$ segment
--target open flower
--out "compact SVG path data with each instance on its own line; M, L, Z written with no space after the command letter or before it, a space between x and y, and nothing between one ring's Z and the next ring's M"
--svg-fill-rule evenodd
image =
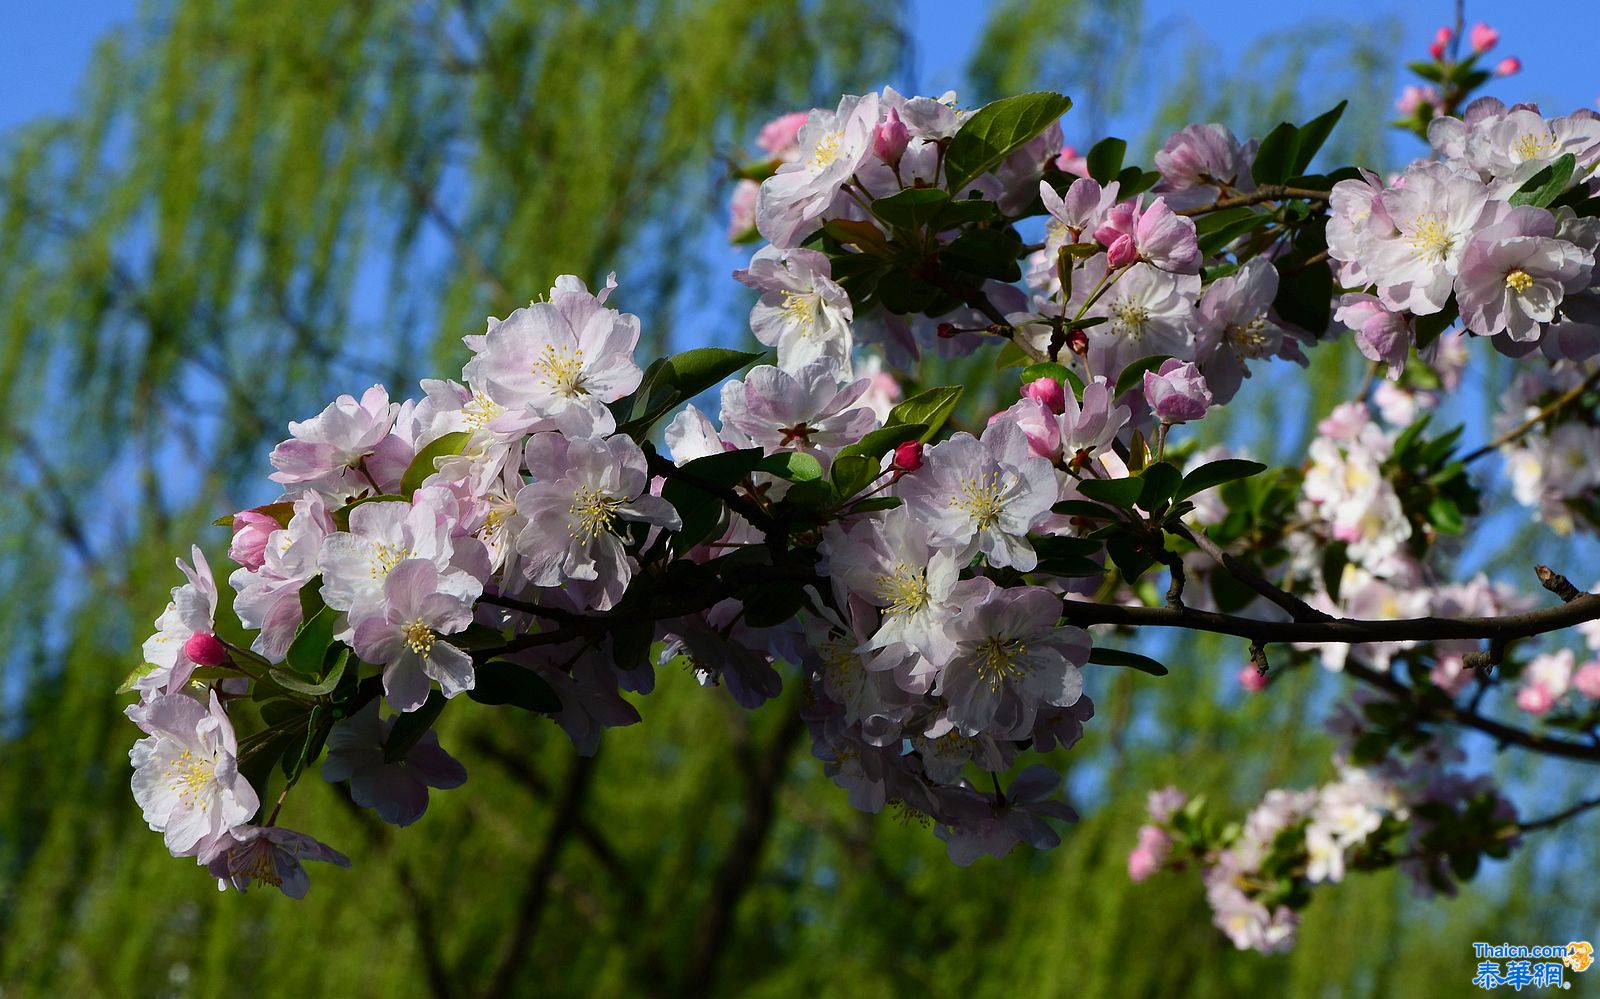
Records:
M238 744L232 726L214 692L210 696L209 708L196 699L179 693L157 695L140 704L130 706L125 713L149 736L136 742L129 754L135 770L132 782L133 794L152 830L163 832L166 845L175 856L191 855L202 842L249 821L260 805L255 789L238 773Z
M307 835L277 826L245 826L230 831L209 844L199 859L218 880L220 890L230 886L243 893L254 884L265 884L277 888L290 898L302 899L308 891L309 879L302 864L304 860L325 862L348 868L351 862L347 857Z
M198 649L192 642L198 636L212 636L218 599L218 591L208 563L198 546L192 546L193 568L179 559L176 564L189 580L183 585L172 589L170 601L156 622L158 632L143 643L142 651L145 661L151 669L136 681L136 688L143 691L166 690L174 693L186 685L196 666L217 664L199 661L191 654Z
M778 367L763 365L752 368L743 382L731 381L722 386L722 418L725 424L769 451L792 450L813 454L825 463L834 451L861 438L877 424L872 410L856 405L871 384L864 378L840 389L831 363L820 358L792 372Z
M1511 207L1501 218L1477 231L1467 244L1455 282L1456 295L1467 329L1486 336L1504 332L1515 342L1539 339L1542 324L1552 322L1564 296L1587 287L1595 261L1590 251L1556 237L1556 220L1548 211L1530 206Z
M390 761L384 747L397 719L382 719L376 698L358 712L336 724L329 734L322 776L330 782L349 780L350 797L357 804L374 809L382 820L405 827L423 816L428 804L429 788L448 789L460 786L468 777L463 766L440 747L436 730L430 728L402 758Z
M405 713L420 708L428 696L430 679L438 681L447 699L474 687L475 673L471 656L441 637L463 631L472 622L472 605L482 588L454 588L433 563L422 559L406 559L385 576L382 608L354 621L353 648L367 662L384 665L383 680L386 697L395 708Z
M289 423L291 439L277 445L269 458L275 470L270 477L274 482L312 487L336 495L349 495L373 487L360 468L361 463L388 434L396 412L383 385L374 385L365 392L359 401L348 395L341 395L312 420Z
M756 212L757 226L762 236L777 247L794 247L814 230L845 183L873 156L873 141L880 116L878 94L843 97L836 111L812 110L798 136L800 154L795 161L786 163L761 185Z
M754 255L748 269L734 271L734 277L749 286L764 292L749 317L756 340L777 350L778 366L791 372L820 359L830 364L837 379L851 378L852 337L851 333L852 305L846 292L831 279L827 256L815 250L797 248L786 250L766 245Z

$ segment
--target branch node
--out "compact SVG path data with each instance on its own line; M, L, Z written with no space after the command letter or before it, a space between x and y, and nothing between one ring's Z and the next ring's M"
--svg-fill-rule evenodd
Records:
M1250 661L1259 675L1265 677L1270 669L1264 646L1258 641L1252 640L1250 644Z
M1543 587L1556 595L1565 602L1569 603L1578 598L1582 592L1568 580L1565 576L1555 572L1545 565L1539 564L1534 567L1534 572Z

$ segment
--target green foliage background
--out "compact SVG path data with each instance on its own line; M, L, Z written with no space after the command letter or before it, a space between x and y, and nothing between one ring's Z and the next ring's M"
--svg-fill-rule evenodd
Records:
M1596 894L1570 872L1591 869L1595 849L1581 828L1490 873L1455 903L1417 903L1394 877L1360 878L1318 895L1293 956L1238 954L1214 931L1196 878L1129 884L1123 866L1148 788L1174 782L1243 806L1269 785L1326 780L1328 742L1316 723L1336 682L1301 674L1246 702L1231 685L1240 649L1205 639L1167 649L1170 679L1100 673L1090 680L1100 717L1065 764L1082 821L1059 850L954 868L927 829L854 813L824 777L783 704L750 716L671 670L641 705L646 724L609 733L594 763L579 761L553 724L460 700L443 716L442 737L473 775L406 831L384 827L316 779L300 786L284 817L354 856L354 870L317 869L308 900L224 894L146 831L128 792L126 752L135 735L113 693L176 578L170 559L199 537L218 562L226 532L205 526L217 513L261 500L266 451L285 423L380 378L397 387L460 364L459 337L543 290L557 273L622 274L624 307L645 316L647 356L668 345L744 338L742 298L713 285L699 234L723 224L722 154L768 116L895 80L908 59L908 10L889 0L461 0L457 3L170 0L148 4L136 28L103 40L77 114L20 128L0 141L0 439L7 502L0 504L0 645L5 650L0 761L0 984L7 996L248 995L1459 995L1468 987L1473 939L1548 941L1595 924ZM1394 29L1308 26L1233 67L1206 65L1197 47L1151 75L1137 5L1097 0L997 0L986 11L968 102L1047 84L1071 92L1095 132L1106 115L1147 108L1146 155L1178 123L1220 119L1244 134L1354 98L1333 159L1381 162L1380 115L1393 88ZM1326 410L1354 365L1325 349L1313 370L1311 412ZM1230 428L1267 451L1292 447L1304 426L1273 441L1247 413ZM985 363L939 375L994 383Z

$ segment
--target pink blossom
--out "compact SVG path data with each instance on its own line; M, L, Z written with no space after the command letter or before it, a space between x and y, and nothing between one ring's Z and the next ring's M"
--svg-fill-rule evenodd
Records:
M1389 377L1397 377L1404 369L1412 341L1412 331L1404 315L1391 311L1375 296L1359 293L1350 293L1343 296L1334 315L1335 320L1356 331L1357 346L1368 359L1387 363Z
M1586 697L1595 700L1600 700L1600 660L1592 660L1579 668L1573 678L1573 686Z
M726 236L730 242L736 242L755 235L755 209L759 191L759 184L753 180L741 179L736 184L729 203L730 220Z
M1202 418L1213 401L1204 377L1193 362L1181 362L1176 359L1168 359L1157 372L1145 372L1143 382L1144 394L1154 416L1165 423L1179 423Z
M1395 111L1404 116L1409 116L1416 113L1423 106L1438 106L1439 96L1437 89L1431 86L1413 85L1405 86L1395 104Z
M266 545L271 534L282 526L272 517L255 510L246 510L235 514L232 523L233 537L228 554L236 563L254 571L260 569L264 561Z
M878 124L874 133L873 144L874 154L882 161L892 166L898 165L910 141L909 130L895 109L890 107L884 121Z
M211 667L219 665L227 659L227 650L223 643L213 634L204 632L195 632L184 644L184 653L192 663L200 667Z
M1119 237L1131 235L1139 257L1158 269L1178 274L1197 274L1199 270L1199 254L1195 225L1191 219L1176 214L1163 197L1157 197L1147 208L1138 202L1126 202L1115 205L1107 213L1104 221L1094 233L1095 240L1110 248L1121 242ZM1120 250L1126 258L1126 246Z
M1136 882L1144 880L1161 869L1169 853L1172 843L1172 837L1160 827L1146 824L1138 829L1138 844L1129 856L1127 863L1129 878Z
M1511 56L1502 60L1496 65L1495 70L1496 75L1504 77L1516 74L1521 70L1522 66L1521 60L1517 57Z
M1189 125L1170 136L1154 157L1155 168L1162 176L1162 190L1177 208L1190 208L1212 203L1221 192L1218 185L1224 184L1242 191L1253 191L1255 186L1250 168L1257 146L1255 141L1241 145L1229 129L1219 123Z
M1123 234L1114 239L1107 248L1107 257L1109 266L1113 269L1119 269L1129 266L1138 260L1139 256L1133 235Z
M893 467L902 472L914 472L921 468L924 462L924 445L918 441L906 441L897 446L894 452Z
M755 144L776 158L788 159L798 152L798 136L807 119L808 111L794 111L767 122L761 129Z
M1474 52L1480 54L1488 51L1496 45L1500 36L1497 30L1483 22L1478 22L1471 28L1469 36L1470 44Z
M1469 330L1486 336L1504 332L1514 341L1537 340L1542 324L1551 322L1565 295L1583 290L1588 284L1594 264L1593 254L1575 244L1556 238L1556 221L1549 211L1531 206L1508 208L1497 221L1478 230L1468 240L1454 284L1463 320Z
M1041 377L1021 387L1021 396L1042 403L1053 415L1061 415L1065 410L1065 392L1062 383L1051 377Z
M1081 177L1088 177L1086 156L1080 153L1076 147L1071 144L1064 144L1061 149L1055 161L1056 166L1061 172Z

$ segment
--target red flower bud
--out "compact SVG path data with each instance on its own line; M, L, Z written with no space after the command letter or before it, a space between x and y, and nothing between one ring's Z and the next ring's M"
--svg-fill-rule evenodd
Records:
M913 472L923 467L924 449L921 442L913 440L902 443L895 448L892 468L904 472Z
M227 649L219 639L213 634L201 632L194 632L185 643L184 652L189 660L198 666L205 667L221 665L228 657Z
M1054 378L1041 377L1021 387L1021 396L1041 403L1054 414L1059 415L1065 411L1065 398L1063 385Z
M938 325L937 330L938 337L945 339L950 339L956 336L960 331L953 323L943 322Z

